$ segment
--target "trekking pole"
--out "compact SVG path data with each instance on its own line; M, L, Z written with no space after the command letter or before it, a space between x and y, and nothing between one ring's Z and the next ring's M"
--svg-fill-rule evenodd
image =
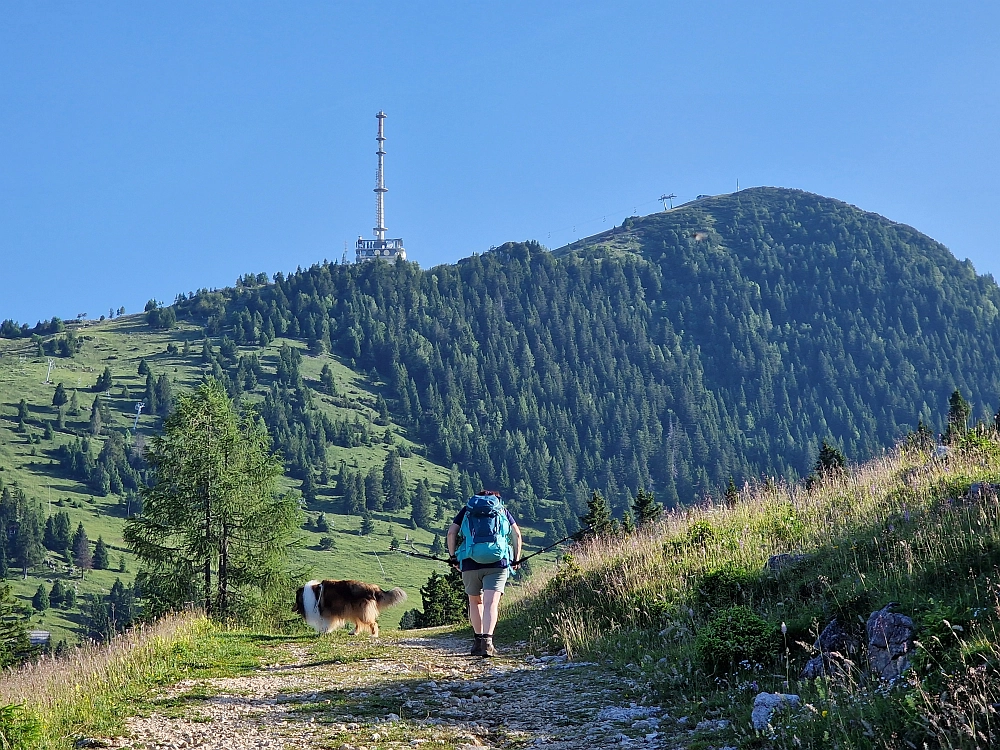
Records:
M435 561L447 563L450 561L447 559L421 553L416 550L412 540L409 541L412 550L396 549L395 551L412 556Z
M425 554L419 552L400 549L396 549L395 551L407 555L435 561L447 563L447 559Z
M528 555L523 556L513 563L514 565L518 565L524 561L548 551L558 546L567 541L576 539L574 538L583 531L588 531L592 529L590 527L586 527L550 545Z

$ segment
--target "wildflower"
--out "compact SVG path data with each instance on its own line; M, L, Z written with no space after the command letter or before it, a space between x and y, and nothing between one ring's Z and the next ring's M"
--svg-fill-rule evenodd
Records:
M781 624L781 632L783 636L787 634L787 627L785 622L783 621Z

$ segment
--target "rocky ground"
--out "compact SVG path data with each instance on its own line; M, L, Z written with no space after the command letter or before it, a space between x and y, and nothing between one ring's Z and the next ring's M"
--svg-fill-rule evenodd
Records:
M127 735L93 743L119 748L293 749L381 750L391 748L550 748L557 750L616 747L651 748L724 748L731 731L724 720L693 722L645 702L641 685L599 664L567 661L563 655L537 657L518 647L507 648L501 658L487 659L467 656L471 643L450 634L419 638L385 638L375 647L364 637L340 640L336 651L285 643L271 647L269 663L253 674L236 678L192 680L179 683L154 700L154 712L129 720Z

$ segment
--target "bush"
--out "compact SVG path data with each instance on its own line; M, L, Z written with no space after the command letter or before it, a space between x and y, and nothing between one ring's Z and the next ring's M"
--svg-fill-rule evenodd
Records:
M727 566L704 574L697 588L698 598L699 603L715 608L728 607L744 602L756 577L747 571L731 566Z
M329 550L334 549L335 545L335 541L333 537L329 536L322 536L319 541L319 548L322 550Z
M0 748L7 750L31 750L39 745L42 738L41 725L37 717L20 705L13 704L9 705L0 705Z
M687 535L689 543L696 546L703 546L717 537L716 529L707 521L702 520L692 522L688 529Z
M717 673L734 670L741 662L756 664L767 663L776 644L775 629L746 606L734 606L721 611L705 626L698 632L696 639L696 649L705 668L710 672Z

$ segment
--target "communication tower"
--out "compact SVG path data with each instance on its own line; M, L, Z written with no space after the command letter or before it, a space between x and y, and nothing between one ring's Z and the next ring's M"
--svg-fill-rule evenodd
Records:
M401 238L391 239L385 239L386 232L384 210L384 195L387 191L384 182L384 159L385 153L384 121L386 114L381 110L376 116L378 123L377 141L378 145L377 155L378 159L374 192L376 193L376 225L373 230L375 239L371 240L366 240L359 236L356 246L356 262L370 261L380 257L386 259L398 257L406 260L406 252Z

